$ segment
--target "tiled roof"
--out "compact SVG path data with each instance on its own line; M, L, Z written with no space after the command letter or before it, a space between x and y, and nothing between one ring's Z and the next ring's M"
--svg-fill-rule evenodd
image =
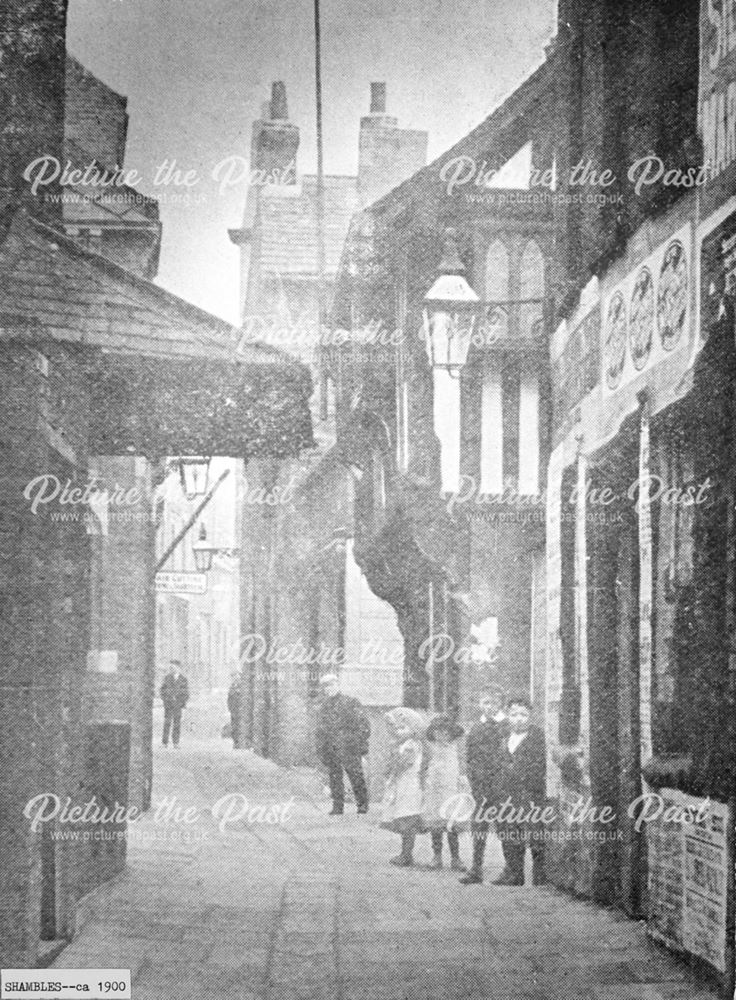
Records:
M303 176L299 187L292 194L281 188L262 188L259 193L259 203L254 224L255 233L260 234L261 247L260 264L263 270L290 276L317 276L317 180L315 176ZM335 275L338 269L343 245L352 216L359 208L356 178L347 176L325 176L325 266L327 275Z
M89 378L90 404L89 446L91 454L142 454L151 458L180 454L208 454L247 458L293 456L313 443L308 401L312 383L307 369L279 350L257 343L238 344L238 330L102 257L81 249L74 241L18 209L0 233L0 340L16 340L41 348L50 340L83 349Z
M294 364L290 358L272 347L256 343L241 344L238 353L234 353L240 337L237 328L116 265L105 258L80 248L73 240L22 211L17 211L3 240L0 233L0 336L21 335L23 330L58 340L97 347L109 352L156 357L205 358L255 364Z

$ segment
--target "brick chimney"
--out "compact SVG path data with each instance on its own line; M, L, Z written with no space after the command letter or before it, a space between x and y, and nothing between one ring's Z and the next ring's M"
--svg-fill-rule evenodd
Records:
M389 115L386 110L386 82L372 82L371 87L370 113L360 119L358 182L358 188L363 208L377 200L427 164L427 132L400 128L396 117Z
M3 40L0 62L0 92L4 95L0 107L0 212L22 200L30 200L29 187L22 175L32 161L43 155L55 156L63 166L64 112L67 0L5 0L0 5L0 36ZM40 189L33 206L55 216L61 216L61 205L48 199L48 194L57 195L60 190L55 183Z
M266 176L280 178L282 183L296 184L296 161L300 138L299 128L289 121L287 99L285 84L279 81L272 84L270 103L263 105L262 117L253 123L251 147L251 170L264 171Z

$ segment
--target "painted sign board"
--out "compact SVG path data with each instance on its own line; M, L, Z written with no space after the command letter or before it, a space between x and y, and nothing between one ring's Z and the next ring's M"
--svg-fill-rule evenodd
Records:
M187 572L160 572L156 574L155 587L157 593L202 595L207 591L207 577L205 573Z
M700 188L701 212L703 216L709 214L732 195L736 178L736 0L700 0L700 64L698 125L703 147L704 185Z

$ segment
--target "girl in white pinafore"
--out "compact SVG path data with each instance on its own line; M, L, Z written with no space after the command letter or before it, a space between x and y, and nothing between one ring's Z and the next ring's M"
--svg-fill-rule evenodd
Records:
M421 778L422 758L422 738L425 726L423 718L412 709L399 707L387 712L386 718L392 743L391 754L388 767L381 826L400 834L402 842L401 853L389 863L402 867L410 867L413 863L413 850L416 834L421 830L422 794Z

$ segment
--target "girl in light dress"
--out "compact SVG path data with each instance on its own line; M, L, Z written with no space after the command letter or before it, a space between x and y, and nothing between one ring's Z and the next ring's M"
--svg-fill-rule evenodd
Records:
M443 868L443 838L446 833L451 859L451 870L461 872L467 871L460 858L459 847L459 832L466 827L452 821L447 814L452 812L452 800L461 792L467 791L467 780L461 777L459 742L465 731L448 716L440 715L433 719L426 732L426 759L423 769L423 791L422 828L430 832L434 857L430 867L436 870Z
M387 781L383 803L383 815L381 826L399 834L401 838L401 853L390 860L391 864L401 867L411 867L413 863L413 851L416 834L422 830L422 795L421 772L423 755L422 740L426 726L421 714L409 708L399 707L388 712L385 716L392 745L386 777Z

